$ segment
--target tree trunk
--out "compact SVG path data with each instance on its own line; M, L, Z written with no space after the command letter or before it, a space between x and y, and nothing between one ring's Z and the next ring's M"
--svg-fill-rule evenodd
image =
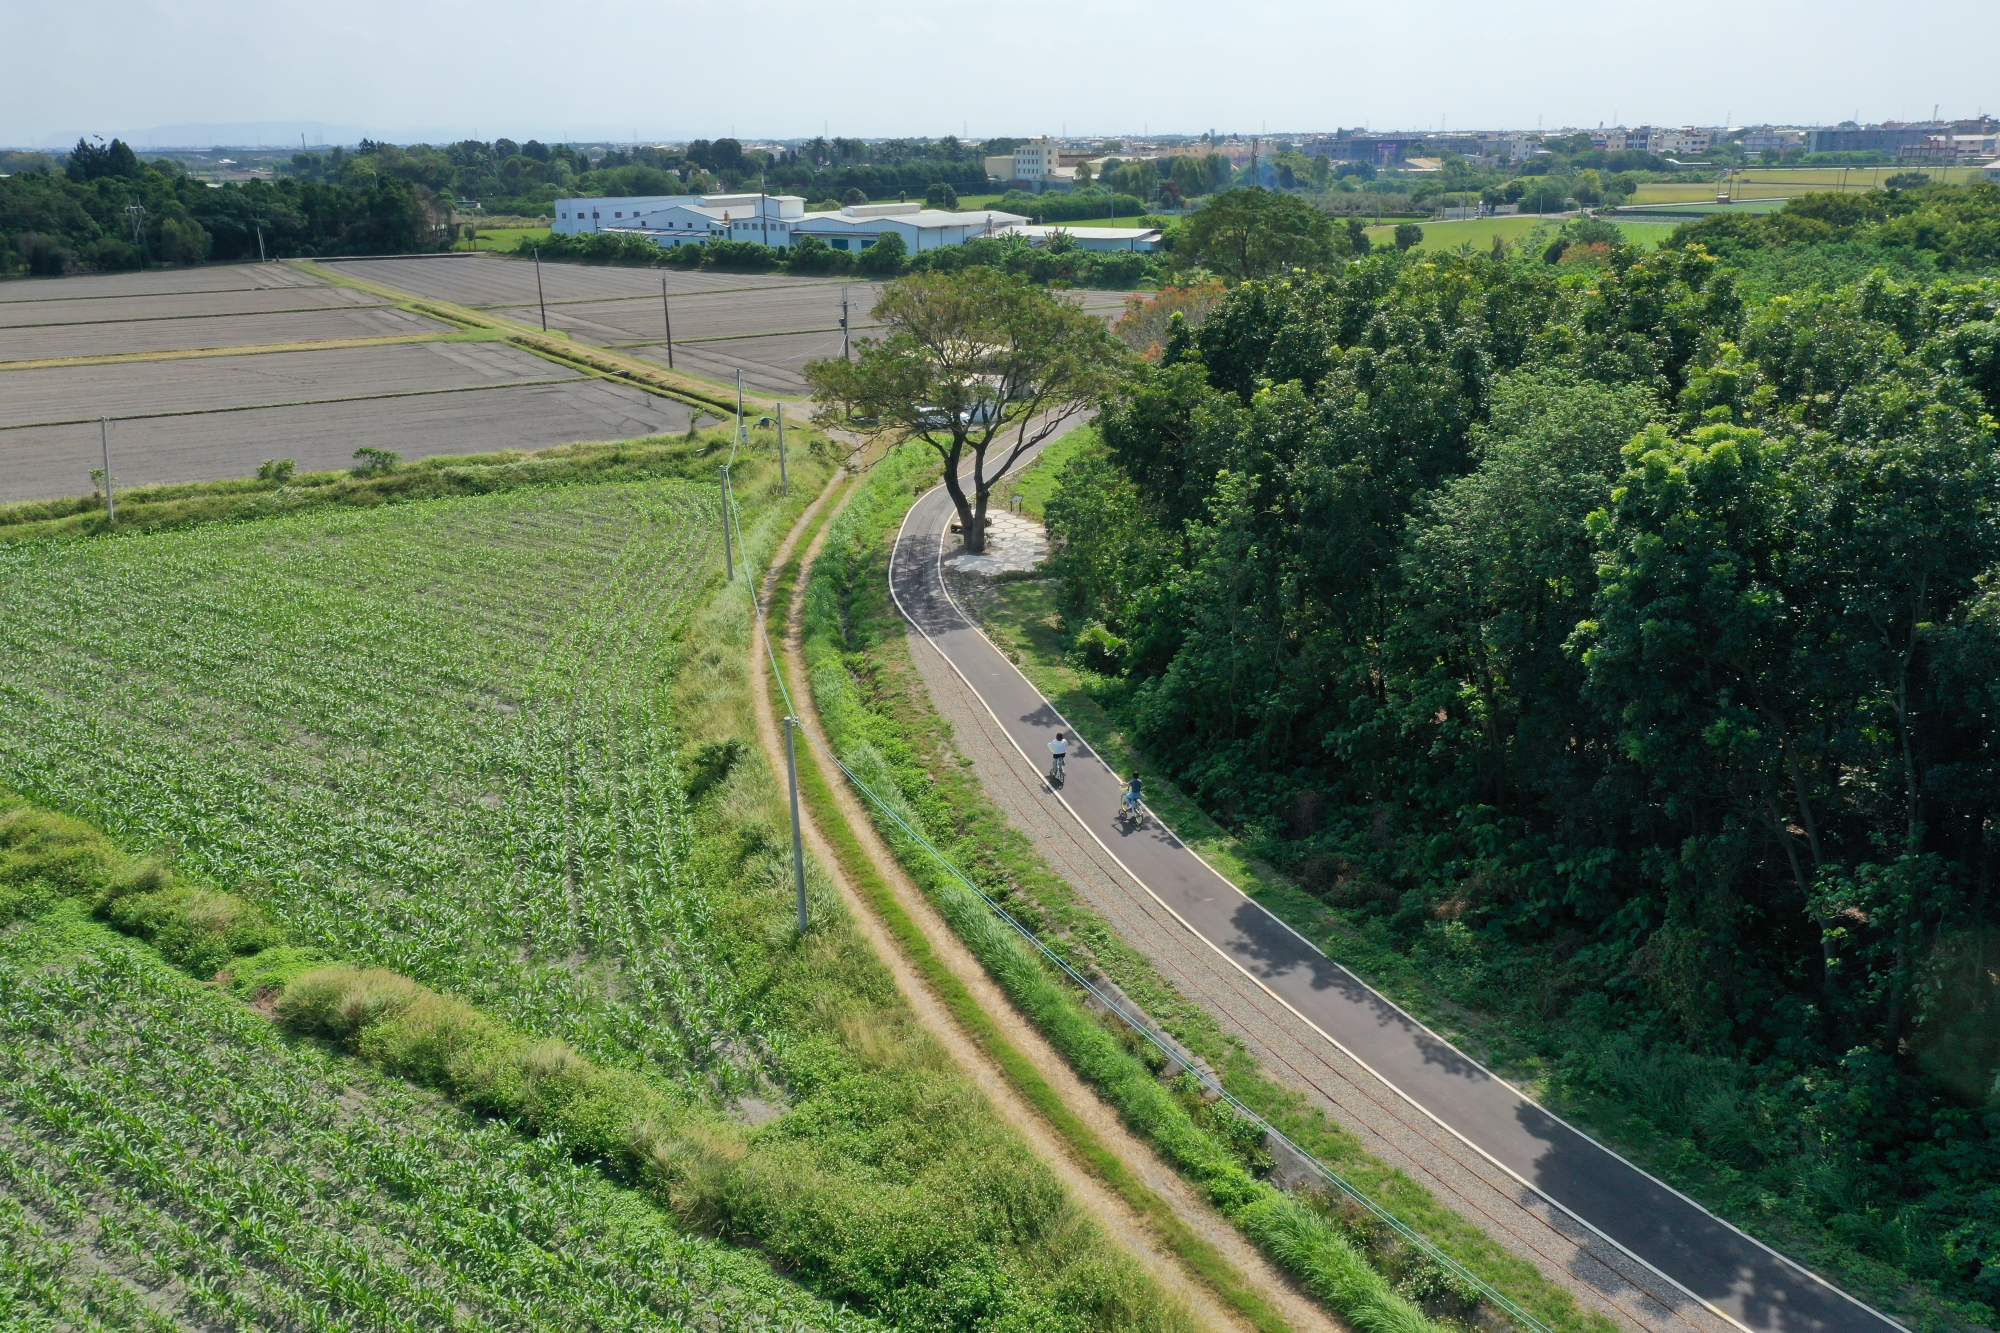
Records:
M984 551L984 514L985 494L983 490L976 490L977 512L974 507L974 500L966 494L959 471L964 451L961 445L955 445L946 455L944 483L958 516L963 549L971 554ZM975 463L975 487L980 471Z
M976 483L971 521L966 530L966 547L968 551L981 552L985 550L988 521L986 516L991 487Z

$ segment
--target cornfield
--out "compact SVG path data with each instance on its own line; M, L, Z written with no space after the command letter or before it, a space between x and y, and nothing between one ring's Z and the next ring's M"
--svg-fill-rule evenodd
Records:
M558 1141L525 1137L309 1044L285 1040L255 1011L193 983L126 940L70 920L0 934L0 1208L0 1323L12 1328L390 1330L734 1330L874 1327L799 1292L750 1255L684 1234L591 1168L574 1164ZM51 967L49 937L82 930Z
M759 1085L774 1041L748 998L760 971L744 932L717 929L718 896L693 868L682 759L666 707L690 612L713 573L716 495L682 482L551 489L201 528L131 539L0 548L0 782L94 822L131 847L164 848L197 873L263 901L300 939L343 957L396 969L620 1066L636 1067L710 1097Z

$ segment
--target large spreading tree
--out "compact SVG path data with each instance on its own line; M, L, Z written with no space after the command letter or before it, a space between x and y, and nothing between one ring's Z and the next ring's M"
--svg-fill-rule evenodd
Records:
M818 421L829 426L866 418L928 442L944 462L944 482L958 513L965 550L983 551L990 489L1029 451L1112 390L1128 354L1096 315L1024 278L978 266L955 274L920 274L889 284L873 312L887 335L858 342L854 358L809 362L804 372L819 404Z

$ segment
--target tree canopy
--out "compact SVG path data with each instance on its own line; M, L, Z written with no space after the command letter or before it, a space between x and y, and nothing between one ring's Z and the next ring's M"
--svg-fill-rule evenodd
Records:
M1111 389L1127 354L1097 317L1026 279L987 268L969 268L960 273L917 275L889 284L872 313L887 334L858 341L855 358L809 362L804 371L828 425L867 417L931 444L945 465L945 483L958 510L965 547L982 551L990 487L1028 450ZM972 464L969 496L958 473L968 457Z
M1346 239L1331 218L1297 197L1250 187L1223 192L1207 201L1187 222L1180 241L1190 257L1227 278L1240 281L1266 277L1287 269L1319 267L1346 250Z
M1884 243L1928 213L1941 254L1972 255L1987 208L1975 187L1950 200L1832 199L1754 226L1702 224L1651 256L1595 233L1508 254L1376 253L1323 272L1241 282L1196 327L1174 317L1163 349L1102 415L1103 450L1071 464L1048 507L1066 624L1121 645L1100 696L1179 783L1370 938L1421 958L1462 1003L1511 1015L1577 1098L1615 1093L1709 1163L1803 1219L1899 1227L1940 1239L1895 1259L1985 1322L2000 1292L2000 916L1991 883L2000 841L2000 280L1902 282L1880 275L1749 303L1703 236L1746 247L1795 227L1849 228L1845 244ZM1705 1109L1660 1102L1646 1083L1678 1051L1697 1069Z

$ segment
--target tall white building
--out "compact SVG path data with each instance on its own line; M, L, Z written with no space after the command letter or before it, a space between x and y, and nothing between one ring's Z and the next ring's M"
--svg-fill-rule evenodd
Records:
M1013 156L1013 180L1037 182L1054 180L1061 165L1059 148L1055 140L1045 136L1026 140L1015 148Z
M1646 145L1647 151L1657 156L1696 156L1707 151L1712 143L1711 131L1690 127L1678 129L1655 129L1649 134Z

